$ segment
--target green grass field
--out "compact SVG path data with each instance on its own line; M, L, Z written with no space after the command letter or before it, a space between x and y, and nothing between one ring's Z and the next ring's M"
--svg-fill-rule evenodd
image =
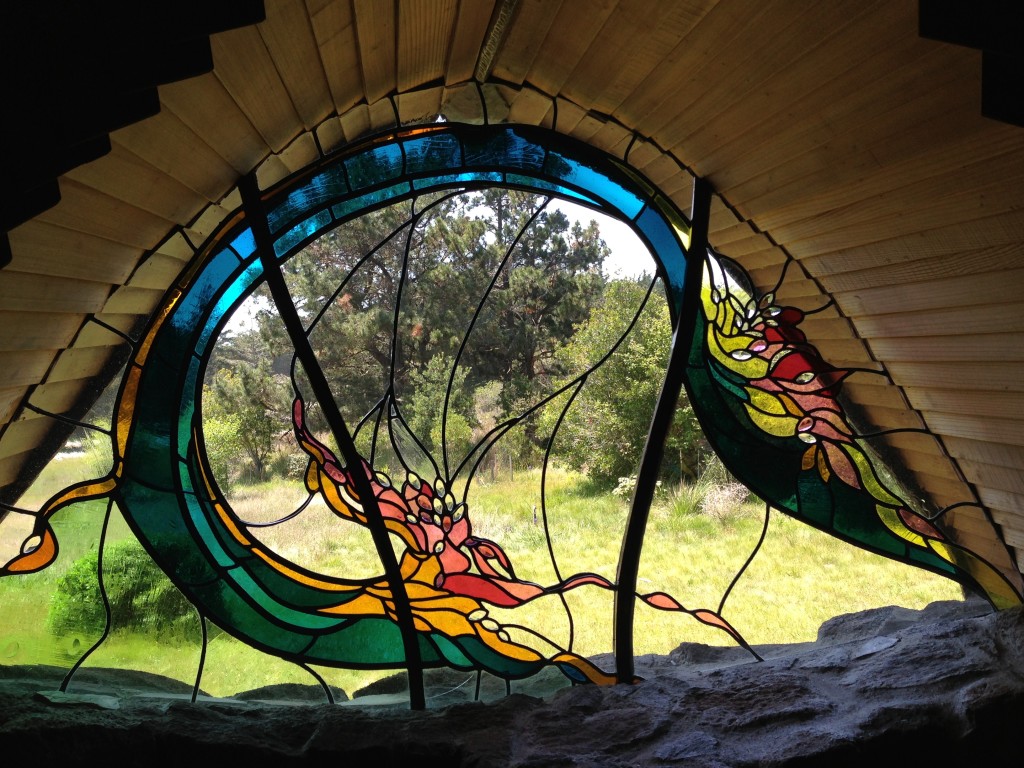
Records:
M764 546L729 594L721 614L753 645L813 641L821 623L834 616L889 604L918 609L933 601L962 599L961 587L946 579L860 550L774 512ZM510 556L519 578L547 585L580 572L596 572L614 581L628 505L624 498L593 492L585 481L570 472L550 471L544 498L540 497L538 472L518 473L514 481L477 482L469 502L475 535L498 542ZM667 591L689 609L715 609L759 539L764 519L763 505L745 500L733 489L707 485L660 492L652 509L641 564L639 592ZM41 573L0 579L0 664L46 664L69 668L101 634L56 638L46 629L46 616L57 581L78 558L97 545L106 506L93 501L71 507L54 519L62 549L56 563ZM264 543L299 564L326 573L356 578L379 572L368 532L338 519L327 508L313 506L288 524L258 530ZM490 610L496 619L543 630L553 642L587 656L612 651L612 593L586 586L561 596L548 595L512 611ZM307 671L247 647L222 632L210 639L201 687L217 697L273 683L313 683ZM113 632L89 658L88 667L113 666L159 674L193 684L201 650L198 618L193 642L162 642L162 637L130 632ZM635 653L666 654L684 641L728 646L732 639L684 614L660 612L638 602L636 610ZM232 494L232 506L244 520L255 521L279 518L305 497L299 483L280 481L257 487L241 487ZM70 461L49 471L23 506L40 503L51 490L93 470ZM327 681L350 692L382 676L381 672L317 669ZM107 535L110 542L133 537L115 508ZM16 537L16 520L11 515L0 527L0 547L7 553ZM546 527L554 544L550 552L546 543Z

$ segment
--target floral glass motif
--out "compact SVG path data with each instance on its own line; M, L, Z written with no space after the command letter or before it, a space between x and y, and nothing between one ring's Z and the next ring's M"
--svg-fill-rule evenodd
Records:
M384 134L354 146L261 194L247 178L241 211L208 241L190 269L172 289L138 341L121 384L111 436L116 461L108 475L67 488L34 512L35 527L19 553L2 566L2 576L35 572L53 562L59 547L49 520L60 510L83 499L104 498L117 505L150 555L205 618L256 648L302 665L408 670L413 707L423 706L421 670L439 667L485 671L510 681L554 667L575 683L629 680L630 659L609 670L543 636L541 631L494 618L495 609L514 609L542 596L591 589L614 593L618 628L630 630L633 602L691 615L754 652L716 608L691 608L667 593L626 590L615 575L581 571L546 585L520 579L501 542L476 535L468 486L483 456L515 423L500 424L462 462L426 455L391 388L356 424L346 422L315 359L304 353L317 320L305 326L289 299L281 269L302 247L365 212L408 201L414 217L434 196L504 186L577 202L628 223L654 255L676 328L668 380L685 387L709 440L730 471L772 507L877 553L947 575L980 592L999 608L1020 603L1021 595L993 566L948 538L940 523L915 512L885 485L839 404L840 389L852 371L836 369L823 360L799 328L805 313L757 292L738 263L706 246L707 218L689 221L669 200L621 161L551 131L520 126L438 124ZM340 520L371 531L383 572L370 577L323 574L269 549L231 507L207 458L202 416L203 377L216 339L236 309L255 291L268 288L296 351L290 362L293 395L291 433L307 460L302 483ZM629 520L619 573L638 561L649 500L638 494ZM313 404L324 410L336 445L330 446L308 429L307 412ZM353 434L372 430L369 450L358 451ZM583 384L583 376L546 400ZM390 474L379 463L388 452Z

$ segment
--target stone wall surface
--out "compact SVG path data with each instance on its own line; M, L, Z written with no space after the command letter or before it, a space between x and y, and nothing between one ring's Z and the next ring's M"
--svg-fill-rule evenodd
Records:
M430 672L427 710L414 712L385 683L348 702L342 694L329 704L318 687L289 686L255 691L229 699L191 698L191 688L133 673L82 669L65 692L58 692L63 670L0 666L0 757L6 767L31 768L93 764L108 766L216 765L281 767L320 764L343 768L427 765L452 767L645 766L788 766L953 765L1019 764L1017 739L1024 709L1024 611L993 612L984 602L938 602L919 612L893 606L835 618L821 627L816 643L757 647L761 662L742 649L683 644L670 655L637 659L639 682L608 687L580 686L555 690L542 677L494 701L475 701L465 674Z

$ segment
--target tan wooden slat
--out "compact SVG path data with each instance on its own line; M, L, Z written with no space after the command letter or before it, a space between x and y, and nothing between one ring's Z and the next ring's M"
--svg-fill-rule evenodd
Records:
M1024 496L1024 474L1016 468L1001 467L988 464L983 464L967 460L958 462L968 481L980 486L1011 492L1015 494Z
M1013 391L1024 394L1021 389L1024 364L1017 362L987 362L971 364L887 361L888 369L895 383L909 388L914 387L949 389L959 388L966 397L983 397L986 392Z
M914 282L919 282L957 276L967 276L979 273L1007 270L1018 270L1024 267L1024 247L1016 243L1011 245L1000 245L972 251L873 267L852 272L833 273L822 276L823 285L832 292L846 292ZM814 258L800 262L810 271L815 272Z
M112 295L103 307L103 313L149 315L159 304L164 295L164 291L135 287L126 286L121 288Z
M41 380L52 364L57 355L57 350L24 350L0 352L0 370L4 371L4 379L5 387L21 387L33 384Z
M55 225L144 249L151 247L171 228L174 223L79 184L64 177L60 181L62 200L57 205L40 215L40 219Z
M312 133L307 132L299 136L282 151L279 156L285 167L289 169L289 175L305 168L319 159L319 151Z
M380 132L393 129L399 125L399 117L395 111L395 104L389 99L385 98L369 105L369 115L371 130L373 132Z
M1024 361L1024 333L1001 333L997 334L979 334L967 336L956 335L889 339L885 338L874 338L870 340L870 346L880 358L907 361L959 361L964 362L992 360Z
M353 142L369 133L370 129L369 110L366 105L359 105L341 115L340 120L347 142Z
M980 304L996 304L1013 302L1021 297L1021 291L1024 286L1024 269L1017 269L962 276L905 284L863 289L851 292L835 292L836 299L850 315L872 314L891 312L925 312L940 308L976 306ZM1024 321L1021 326L1024 331Z
M525 81L539 53L552 30L558 16L563 0L519 0L515 10L514 22L507 30L507 35L495 56L492 68L492 75L498 79L519 84ZM479 50L474 56L474 66L469 75L473 75ZM554 95L554 90L545 91Z
M1024 464L1024 448L1018 446L1002 444L953 436L945 436L944 441L951 455L961 460L973 461L977 463L1009 468L1018 468Z
M155 252L159 254L177 259L186 264L195 254L195 248L179 231L175 231L155 248Z
M163 113L173 116L177 122L197 136L201 136L206 147L199 149L204 156L208 152L217 157L220 172L221 187L229 183L232 176L247 172L256 161L270 152L270 148L218 78L212 73L187 80L162 86L160 92ZM132 142L138 148L149 145L145 140ZM184 141L187 146L195 146L195 139ZM183 131L179 126L172 137Z
M120 313L111 311L107 308L104 312L96 315L95 319L108 325L130 336L139 327L141 316L136 313ZM91 328L94 325L90 323L85 326L83 330Z
M857 23L859 19L880 12L879 6L893 7L882 0L876 0L851 7L840 4L816 4L800 13L773 13L762 15L760 23L740 34L734 47L718 54L711 88L701 88L698 98L689 101L687 109L659 128L655 135L673 136L673 143L663 142L667 148L693 158L693 166L698 173L706 175L701 158L735 134L745 132L780 101L792 102L825 80L849 68L879 34L874 26ZM816 55L819 49L827 49L829 56ZM813 37L807 33L811 29L818 31Z
M894 228L900 216L926 228L1015 210L1020 181L1024 176L1023 141L1001 144L1003 150L972 164L932 173L921 180L886 191L865 192L866 197L845 197L842 207L797 217L788 217L764 212L758 201L745 200L745 206L762 226L792 244L808 240L837 239L853 232L862 233L857 243L883 239L866 228L873 226L888 235L900 232Z
M118 346L126 341L116 333L97 323L86 321L74 341L74 347L78 348L91 347L109 347Z
M563 88L564 94L601 112L610 113L624 101L650 74L676 45L681 31L688 30L711 2L698 3L696 9L689 3L664 3L654 8L647 0L623 0L616 4L593 42L574 64Z
M24 418L11 422L3 433L3 438L0 442L0 459L13 458L30 450L42 442L52 425L52 419L45 417L34 415L30 418Z
M577 0L569 0L561 3L556 10L548 8L543 12L553 14L553 20L548 31L531 64L526 79L545 93L560 94L576 63L585 53L613 10L616 3L611 0L597 0L593 2L581 2ZM565 28L573 29L573 35L564 35ZM504 47L508 48L513 42L509 39Z
M12 252L12 260L3 273L26 272L56 277L85 279L116 284L126 279L143 252L139 248L122 244L34 219L8 233Z
M28 387L22 386L6 386L0 387L0 422L5 424L13 417L21 403L22 399L28 393Z
M494 0L460 0L451 39L450 50L447 60L444 83L448 85L468 80L473 77L477 61L494 7Z
M334 103L320 57L316 40L305 3L301 0L277 0L266 5L266 21L256 27L264 42L279 76L288 94L288 98L306 129L312 129L333 111Z
M1019 521L1024 515L1024 495L1015 494L989 488L982 488L979 492L982 502L996 514L1000 511L1010 513L1004 520L1004 534L1009 539L1010 531L1020 531ZM1020 542L1013 545L1020 546Z
M184 224L196 214L209 201L165 173L153 167L118 143L113 141L111 152L98 161L81 166L69 172L67 177L118 200L137 201L142 209L169 221Z
M94 346L80 348L76 346L62 351L47 378L46 382L75 381L87 380L100 373L111 357L113 349Z
M345 141L344 131L338 118L333 117L324 121L317 127L316 132L317 139L324 152L328 154L341 148Z
M940 199L926 199L918 202L919 208L902 209L893 206L884 217L846 221L847 226L841 226L834 216L823 216L817 221L804 220L796 226L771 228L761 219L758 225L770 232L776 240L786 242L789 250L799 257L812 255L903 235L908 236L918 232L951 223L967 222L984 215L1012 212L1017 203L1016 193L1024 177L1023 173L1020 177L1003 178L996 184L981 188L967 188Z
M553 110L552 100L544 94L529 88L525 88L519 92L511 103L509 114L509 122L540 125L550 120Z
M0 351L32 350L37 349L58 349L68 346L84 320L83 315L60 313L20 312L0 310Z
M67 380L69 381L49 382L40 384L33 389L29 402L35 407L47 412L57 414L64 414L77 405L84 392L91 387L89 382L80 380Z
M0 456L0 489L17 481L19 477L20 470L24 462L28 457L28 452L23 452L20 454L9 456ZM4 441L0 438L0 447L1 449Z
M5 273L0 283L0 309L22 312L65 313L85 314L95 312L101 309L111 290L110 284L16 272Z
M884 337L888 338L932 336L953 332L962 335L1013 333L1021 331L1023 322L1019 304L1000 304L966 308L936 309L928 312L879 314L867 316L860 316L853 319L860 335L865 338Z
M279 155L274 154L268 157L257 169L257 180L258 186L262 189L269 189L285 178L290 174L290 169L285 164Z
M397 97L400 117L403 124L416 123L432 123L442 110L442 100L445 90L440 86L433 88L419 90L411 93L403 94Z
M1024 238L1024 211L1012 211L994 216L980 217L970 221L943 224L928 231L912 236L901 235L853 247L838 249L832 252L801 258L801 262L815 274L845 273L897 264L906 264L906 268L916 274L922 260L937 257L970 258L970 254L992 247L1008 245L1017 249Z
M843 210L850 205L878 198L881 203L899 191L919 189L937 176L953 175L958 185L967 185L976 180L984 181L984 171L974 170L976 166L983 166L993 158L1021 150L1021 138L1008 126L994 132L976 119L964 118L971 87L956 89L960 94L954 102L941 101L940 113L922 119L912 114L909 125L876 120L867 126L851 130L838 140L834 136L829 144L816 148L737 187L727 188L726 193L747 201L752 210L758 210L766 226L778 227L832 210ZM893 146L912 141L920 143L909 152L900 152ZM928 112L928 101L923 105L899 103L899 111L908 111L915 106ZM941 91L928 91L925 100L938 100ZM929 194L941 192L946 186L936 182ZM973 73L962 78L965 87L971 84ZM887 153L893 156L888 163L880 156ZM864 151L864 145L871 143L870 151ZM941 60L939 66L948 66L948 61ZM872 140L884 128L886 133ZM772 154L773 149L763 148L766 153Z
M841 126L853 130L861 129L865 122L879 119L878 91L883 82L888 92L901 92L922 87L922 79L929 74L929 65L941 75L949 68L948 46L931 47L908 43L903 30L897 23L875 29L875 34L862 42L863 47L856 58L849 61L850 67L833 77L817 77L807 83L807 90L792 93L792 99L779 98L777 89L766 88L757 120L731 140L702 155L704 166L721 190L744 195L736 186L795 160L812 149L826 152ZM896 10L903 15L913 11L908 5Z
M808 316L802 321L801 326L809 341L814 342L821 339L848 339L854 336L851 326L848 320L844 318L832 316L823 313Z
M954 414L939 412L923 412L931 429L941 434L1019 446L1024 446L1024 419L1019 418L1020 409L1016 409L1017 418L1012 418L1010 413L1003 419L988 419L974 415ZM1020 397L1020 404L1024 406L1024 397ZM983 396L985 393L978 393L973 396ZM912 390L908 391L913 398Z
M165 290L167 286L172 285L182 272L182 263L178 260L158 253L154 253L141 263L133 274L129 283L131 286L159 290Z
M445 74L445 67L449 51L449 43L454 29L458 0L422 0L414 3L402 3L398 5L397 80L397 90L401 92L434 80L441 80Z
M863 412L876 428L871 431L899 429L921 429L926 427L925 423L920 414L913 410L902 408L888 408L881 406L874 405L863 408Z
M627 125L643 127L641 132L649 136L659 127L688 106L696 96L698 89L713 87L712 73L717 66L725 66L717 60L721 52L742 49L745 43L738 41L738 36L760 27L765 17L774 14L780 6L773 2L762 3L752 8L725 2L716 2L686 30L680 30L681 36L676 46L667 54L659 67L655 69L619 107L616 112Z
M962 387L945 389L935 388L913 387L906 391L914 407L924 412L938 412L998 419L1010 414L1019 413L1024 404L1024 394L1013 392L987 391L981 394L974 392L967 393Z
M875 406L897 410L902 410L910 407L901 389L888 383L883 377L862 375L855 375L844 380L842 391L853 403L862 407L871 407Z
M279 152L296 136L301 122L262 36L256 27L242 27L211 37L216 75L272 151Z
M315 2L309 2L312 27L318 46L323 69L326 74L336 111L340 114L355 106L364 96L359 70L359 54L352 5L350 0L319 0Z
M167 174L209 201L218 200L235 183L238 173L207 141L205 134L201 136L173 112L168 109L146 120L130 125L112 135L112 140L117 142L155 168Z
M372 104L396 89L395 10L394 4L387 2L382 3L375 0L353 0L355 26L363 84L366 102Z

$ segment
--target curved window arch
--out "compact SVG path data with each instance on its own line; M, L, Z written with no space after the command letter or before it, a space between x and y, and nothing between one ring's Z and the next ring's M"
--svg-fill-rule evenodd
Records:
M70 502L103 495L115 501L150 554L204 616L254 647L303 665L407 669L413 707L423 706L422 670L439 666L486 671L510 681L554 667L574 683L632 680L632 614L636 600L661 610L682 612L723 632L755 654L718 608L689 608L665 591L637 592L637 570L657 468L679 392L685 385L710 442L732 472L771 506L873 551L950 576L979 590L998 606L1019 602L1020 596L994 568L944 536L940 522L915 513L880 480L836 398L847 372L824 362L798 328L804 313L757 292L738 264L707 247L708 188L696 181L692 222L652 185L618 159L540 127L437 124L392 132L362 142L264 192L250 175L241 184L243 203L237 216L209 239L190 271L170 293L138 346L121 385L114 431L115 466L107 476L56 495L39 514L31 543L4 568L10 573L35 571L52 561L57 545L46 519ZM442 456L434 456L411 424L394 383L396 336L381 399L363 416L347 416L308 339L320 316L295 306L283 268L295 255L326 234L371 213L404 204L413 223L445 195L493 188L511 189L573 201L627 223L651 252L668 301L674 333L670 360L648 440L615 575L583 570L542 585L519 579L500 542L478 535L467 499L469 479L457 494L455 477L472 478L476 461L529 412L498 426L466 456L450 462L442 425ZM381 572L359 577L321 573L269 548L231 506L210 463L201 396L215 342L240 306L264 285L295 351L289 363L292 391L290 431L304 454L304 488L343 520L370 532ZM533 628L494 616L537 599L585 588L615 595L615 670L605 669ZM309 408L317 407L330 432L327 439L309 427ZM556 391L570 403L589 372ZM390 465L383 468L377 446L390 445ZM359 432L373 435L366 448L356 445ZM397 290L413 284L403 267ZM449 377L443 423L455 375Z

